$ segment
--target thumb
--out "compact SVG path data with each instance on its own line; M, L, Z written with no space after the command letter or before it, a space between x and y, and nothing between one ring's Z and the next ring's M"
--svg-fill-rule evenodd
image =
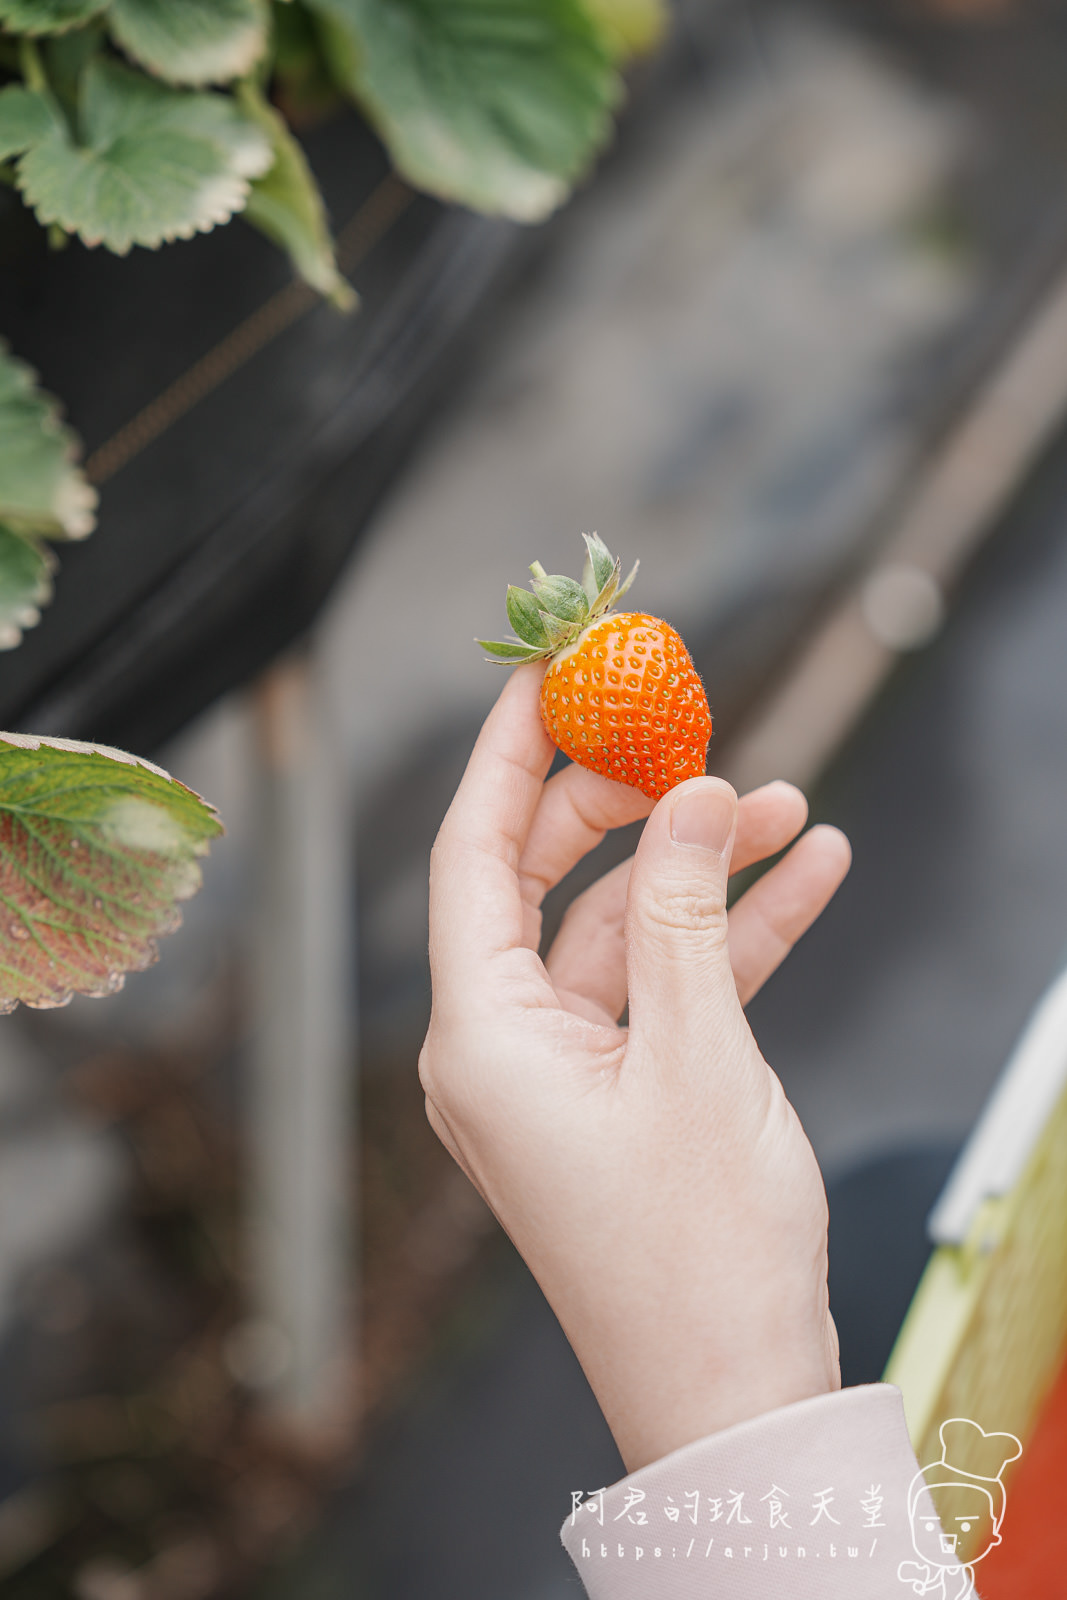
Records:
M698 778L683 783L662 799L646 824L630 876L627 907L627 970L631 1033L645 1037L658 1055L669 1042L674 1056L678 1045L705 1052L724 1030L730 1034L743 1019L731 968L727 938L727 887L737 815L737 796L729 784L718 778Z

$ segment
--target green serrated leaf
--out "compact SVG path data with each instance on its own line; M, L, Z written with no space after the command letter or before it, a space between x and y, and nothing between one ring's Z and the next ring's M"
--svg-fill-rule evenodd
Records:
M335 75L376 126L400 172L419 187L444 198L527 222L541 220L560 204L609 136L611 111L621 91L602 32L578 0L308 0L311 6L332 24L322 35Z
M535 660L544 655L544 651L517 641L488 641L479 639L475 641L482 648L501 661L514 662Z
M64 117L69 125L76 122L81 78L90 60L100 51L104 38L102 20L98 17L88 26L52 37L43 42L41 50L41 68L50 105Z
M538 604L532 593L515 585L509 585L506 597L506 607L508 618L515 632L522 641L537 648L544 648L548 643L548 637Z
M55 562L47 548L36 539L22 536L0 523L0 650L11 650L21 642L23 631L36 625L40 618L40 608L48 603L52 595L52 570Z
M200 885L199 859L222 830L214 809L162 770L118 751L70 741L5 734L0 735L0 1010L9 1010L19 1001L38 1008L65 1004L74 992L99 996L121 988L124 972L143 969L156 959L156 938L181 924L178 902L191 896Z
M265 52L269 35L269 16L264 0L112 0L107 19L113 37L128 55L158 77L175 84L201 85L227 82L248 73Z
M84 143L75 143L67 130L57 126L19 160L15 181L43 224L55 223L90 246L101 244L122 255L135 244L154 248L167 240L190 237L227 220L247 203L250 180L268 170L274 155L263 131L227 95L173 89L111 61L94 58L83 76L79 120Z
M254 85L245 82L237 90L240 107L259 124L270 140L275 159L269 170L252 184L250 196L243 214L246 220L288 251L299 274L341 310L351 310L359 303L357 294L338 269L322 197L302 149L283 120Z
M0 341L0 521L18 535L44 534L54 538L82 538L94 529L97 495L73 462L77 451L77 437L61 422L57 402L37 387L36 375L29 366L13 357Z
M10 85L0 90L0 161L5 161L48 137L55 127L56 114L44 95L18 85Z
M11 32L38 36L62 31L82 25L104 9L110 0L0 0L0 23Z
M532 587L543 609L557 618L567 622L581 622L589 615L589 603L581 584L571 578L561 575L552 575L542 579L534 578Z

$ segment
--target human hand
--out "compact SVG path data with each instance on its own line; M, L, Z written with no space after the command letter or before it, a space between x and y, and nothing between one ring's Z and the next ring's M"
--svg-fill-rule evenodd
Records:
M515 669L484 727L435 845L431 863L430 930L434 1010L419 1063L430 1122L495 1213L535 1275L575 1349L630 1472L686 1443L768 1410L839 1386L837 1340L827 1305L826 1197L813 1152L777 1078L763 1060L742 1009L829 900L849 867L849 844L835 828L814 827L726 914L727 874L780 851L804 826L807 802L792 786L774 783L741 799L718 778L690 779L653 806L641 793L573 765L544 782L554 754L538 712L539 665ZM649 814L636 855L575 900L544 963L538 958L542 899L605 833ZM629 1027L616 1022L628 1002Z

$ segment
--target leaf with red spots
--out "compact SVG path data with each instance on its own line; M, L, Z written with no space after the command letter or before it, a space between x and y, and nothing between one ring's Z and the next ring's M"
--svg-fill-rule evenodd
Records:
M214 809L159 768L117 750L66 740L0 734L0 1011L10 1011L20 1000L35 1008L65 1005L75 992L99 997L122 988L124 972L146 968L157 959L156 939L181 925L179 902L195 893L202 881L198 861L223 829Z

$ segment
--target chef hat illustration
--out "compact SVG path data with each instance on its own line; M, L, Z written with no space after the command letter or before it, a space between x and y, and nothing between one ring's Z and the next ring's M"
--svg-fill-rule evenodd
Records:
M963 1480L973 1480L980 1484L999 1483L1005 1467L1022 1455L1022 1444L1015 1435L1003 1432L986 1433L980 1426L966 1418L952 1418L941 1423L939 1434L942 1448L941 1463L955 1476Z
M939 1432L942 1449L941 1456L920 1469L909 1487L908 1512L913 1515L923 1491L950 1489L969 1484L983 1491L989 1503L994 1533L999 1527L1005 1511L1006 1493L1002 1478L1005 1468L1022 1454L1022 1444L1014 1434L1000 1432L986 1433L980 1426L966 1418L953 1418L942 1422Z

